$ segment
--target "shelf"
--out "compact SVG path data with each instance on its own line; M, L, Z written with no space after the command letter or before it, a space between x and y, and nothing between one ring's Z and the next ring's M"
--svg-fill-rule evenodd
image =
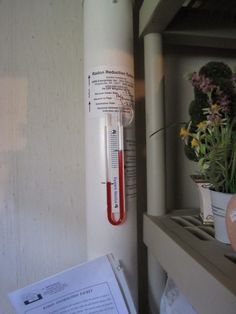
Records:
M181 7L185 0L174 0L176 1L170 0L144 0L143 4L140 11L140 21L139 26L140 24L139 31L140 35L142 35L153 30L157 32L162 32L167 26L172 19ZM158 23L155 22L158 21Z
M226 1L222 0L214 1L207 0L189 1L154 0L150 1L144 1L140 11L140 36L153 32L162 33L164 42L172 44L209 47L229 49L236 49L236 6L234 1Z
M199 314L236 314L236 254L232 251L231 246L218 242L214 237L214 227L203 226L196 211L188 210L186 211L177 211L170 215L155 217L144 215L144 242L148 248L148 259L150 254L156 258L162 267L174 281ZM162 44L229 49L236 49L236 0L144 0L140 12L140 19L139 36L143 37L151 33L157 33L162 36L147 36L144 44L146 89L146 117L154 117L156 114L157 102L160 109L162 105L161 83L163 77L161 60L165 57ZM147 137L147 179L149 186L148 205L153 212L163 210L162 199L153 202L155 191L161 186L166 186L161 176L157 176L157 169L164 169L164 161L161 165L159 156L155 158L157 150L156 143L151 143ZM150 305L154 304L154 310L160 306L161 285L157 282L156 277L162 278L162 270L155 266L149 268ZM159 123L160 114L155 122ZM162 151L162 146L157 147Z
M224 244L218 241L214 237L214 227L202 225L197 211L189 210L179 210L165 216L155 217L144 214L144 242L148 248L168 274L176 283L179 288L191 303L198 313L215 314L219 313L235 314L236 304L236 255L232 250L230 245Z

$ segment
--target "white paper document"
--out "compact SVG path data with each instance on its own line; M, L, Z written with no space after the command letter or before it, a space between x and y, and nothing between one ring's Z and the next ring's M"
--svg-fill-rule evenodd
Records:
M9 298L15 309L17 314L118 314L137 314L121 268L117 260L114 259L112 255L107 255L96 259L87 263L76 266L65 271L23 288L9 294Z

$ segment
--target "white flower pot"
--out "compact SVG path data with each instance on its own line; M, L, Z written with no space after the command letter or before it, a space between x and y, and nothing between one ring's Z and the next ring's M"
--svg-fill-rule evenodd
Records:
M211 198L210 194L209 185L208 183L197 183L198 187L199 196L200 204L200 215L204 224L213 224L214 220L213 218L213 214L211 204Z
M229 238L228 237L226 226L226 222L225 218L227 206L232 196L232 194L217 192L211 190L211 198L212 208L214 219L215 234L215 238L221 242L229 244L230 242Z
M203 224L208 225L213 225L214 221L213 216L211 204L210 185L210 184L200 177L196 175L191 175L192 180L194 181L197 187L198 191L199 198L200 212L200 216L202 220Z

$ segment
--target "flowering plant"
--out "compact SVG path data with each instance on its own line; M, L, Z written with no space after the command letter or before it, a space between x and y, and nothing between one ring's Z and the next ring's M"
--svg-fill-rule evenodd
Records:
M194 89L195 93L195 100L191 103L189 112L191 117L190 121L186 123L186 125L180 129L180 134L185 146L185 152L188 158L198 162L200 172L203 176L211 185L214 190L221 192L232 193L236 193L236 111L236 93L235 89L236 77L228 66L220 62L210 62L197 73L195 72L188 77Z

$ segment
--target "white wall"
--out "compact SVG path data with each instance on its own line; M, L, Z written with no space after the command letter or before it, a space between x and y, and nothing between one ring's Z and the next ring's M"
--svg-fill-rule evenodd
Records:
M221 61L225 62L230 66L232 70L236 71L236 59L234 50L228 51L221 49L213 49L197 47L189 47L167 46L165 50L165 85L166 115L166 124L176 123L189 120L188 112L190 103L194 98L192 85L184 78L185 75L199 70L205 64L210 61ZM189 176L197 170L197 164L187 159L183 150L183 144L180 139L179 134L179 126L167 129L167 205L168 209L199 208L199 202L198 193L194 183Z
M84 134L82 82L83 78L82 50L82 6L80 0L0 0L0 314L12 314L13 312L6 297L6 293L85 260L86 256L84 186L84 167L83 142Z

